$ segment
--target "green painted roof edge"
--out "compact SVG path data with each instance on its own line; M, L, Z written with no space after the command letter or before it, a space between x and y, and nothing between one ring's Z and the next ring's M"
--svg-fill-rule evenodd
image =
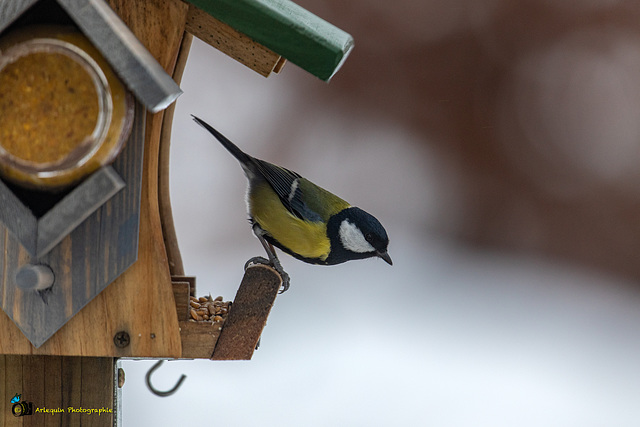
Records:
M337 72L352 49L354 42L352 36L294 3L288 0L188 0L188 2L201 9L217 19L236 29L322 80L328 81Z

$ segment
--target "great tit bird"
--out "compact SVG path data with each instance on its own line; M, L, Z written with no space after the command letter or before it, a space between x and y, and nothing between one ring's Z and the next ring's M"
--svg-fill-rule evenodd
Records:
M392 266L392 261L387 251L389 240L385 229L375 217L304 178L295 172L255 158L247 154L219 132L201 119L192 115L194 121L211 133L240 163L248 180L247 203L249 218L253 231L267 252L268 261L263 258L250 260L247 265L254 260L272 265L283 277L283 292L289 288L288 275L284 272L275 253L274 246L302 261L313 264L326 265L339 264L350 260L379 257Z

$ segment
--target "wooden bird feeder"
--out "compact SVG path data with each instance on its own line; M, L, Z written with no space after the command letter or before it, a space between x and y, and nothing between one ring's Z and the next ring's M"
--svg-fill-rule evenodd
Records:
M110 410L91 419L91 425L114 425L119 416L117 358L251 359L282 281L276 270L261 265L248 268L229 311L225 302L196 300L195 278L184 273L172 221L168 174L170 133L174 104L193 35L266 77L281 70L287 60L328 82L352 49L352 37L287 0L0 0L0 249L0 400L5 408L0 414L0 425L44 425L45 416L50 424L76 424L82 415L69 410L69 406ZM206 317L198 305L213 307ZM38 409L62 409L53 415ZM215 305L226 307L221 313L214 312Z

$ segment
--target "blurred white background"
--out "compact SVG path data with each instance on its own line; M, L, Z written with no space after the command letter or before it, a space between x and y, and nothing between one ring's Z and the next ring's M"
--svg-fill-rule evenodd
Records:
M638 284L638 154L640 146L640 35L626 27L626 19L609 20L638 11L623 1L574 1L575 9L545 1L516 2L488 1L482 7L461 2L401 3L389 11L383 2L355 2L352 9L332 0L300 3L356 36L355 52L328 86L288 63L281 74L265 79L195 39L173 122L171 199L186 274L197 276L197 293L233 299L247 259L263 252L247 223L244 203L245 179L240 166L212 137L191 121L189 114L199 115L252 155L292 169L377 216L389 232L392 268L380 260L358 261L332 267L309 266L283 254L281 260L291 277L291 289L277 299L258 350L250 362L174 361L163 365L152 380L158 389L170 389L183 372L189 376L177 394L167 398L154 397L144 386L144 375L154 361L125 361L123 425L326 426L637 426L640 419L640 288Z

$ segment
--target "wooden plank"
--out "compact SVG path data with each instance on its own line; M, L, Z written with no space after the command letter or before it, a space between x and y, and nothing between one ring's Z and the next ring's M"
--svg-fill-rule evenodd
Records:
M173 280L172 283L173 292L178 320L179 322L183 321L187 321L189 318L189 297L190 287L189 282L185 281L177 281Z
M78 359L80 359L82 380L80 390L80 400L79 409L109 409L113 410L114 384L113 379L115 375L115 363L113 358L106 358L83 357ZM80 415L75 419L80 419L83 426L93 427L106 426L106 422L113 424L113 412L100 415L93 414L89 415L85 412L76 412L67 416ZM104 416L106 420L100 419Z
M23 401L28 401L33 403L33 415L24 417L24 424L33 426L45 424L42 421L46 422L46 416L51 414L38 412L39 407L44 407L45 397L47 393L45 389L45 381L48 376L53 374L53 372L48 372L45 368L46 356L32 356L30 357L23 357L22 364L22 383L21 392L23 395ZM56 394L60 395L59 390Z
M316 16L289 0L187 0L192 4L268 48L321 79L327 81L336 73L350 52L353 46L353 38L342 30Z
M160 141L158 173L158 199L160 216L163 236L171 275L184 275L184 269L174 224L170 194L170 151L171 135L174 113L176 104L174 103L165 110L164 119L162 125ZM187 60L193 38L191 34L185 32L179 51L174 70L173 77L176 83L180 84Z
M255 265L246 269L245 275L235 297L233 304L219 338L212 356L212 360L250 360L261 335L269 314L282 283L281 277L273 268L263 265Z
M0 361L0 396L5 398L3 405L7 410L0 411L0 426L42 427L68 425L77 425L99 427L112 427L114 417L113 406L115 365L113 358L84 358L78 357L1 355ZM30 403L34 413L21 417L14 417L11 412L10 400L16 393L21 394L21 402Z
M37 234L38 222L35 216L19 199L4 182L0 180L0 215L0 223L4 224L15 238L22 244L29 253L35 255L37 248Z
M3 403L5 410L0 411L0 425L10 427L18 426L23 427L24 417L14 417L11 411L10 400L17 394L21 395L21 401L27 401L28 396L23 391L22 379L23 375L23 358L19 356L6 356L0 355L0 397L3 397Z
M179 0L146 0L142 1L120 0L107 0L108 4L120 17L135 36L146 48L166 72L171 76L174 70L181 43L184 35L188 5Z
M210 359L212 355L221 330L221 325L217 323L186 321L181 321L180 324L182 344L182 354L181 358L195 358Z
M66 364L69 359L61 357L33 356L31 357L42 357L46 362L45 374L43 372L44 382L43 386L45 391L44 402L44 407L49 408L64 408L63 389L66 386L63 382L62 374L58 375L54 373L62 373L63 365ZM58 425L54 417L45 418L45 427L53 427ZM74 357L72 361L76 361ZM58 389L58 393L54 392Z
M0 402L10 402L10 401L17 391L13 392L11 390L15 388L12 384L11 379L11 375L7 370L6 359L4 356L0 356ZM0 413L0 425L4 426L8 423L5 421L7 414ZM9 367L9 370L14 370L18 367L14 365L14 366ZM6 413L10 411L6 410L7 406L5 406L5 410L1 411ZM19 368L21 369L21 365Z
M282 67L281 56L245 35L193 5L190 5L187 17L186 30L190 33L234 59L267 78L278 67L278 72Z
M278 74L280 73L286 63L286 59L281 57L280 58L274 67L273 72L273 73Z

